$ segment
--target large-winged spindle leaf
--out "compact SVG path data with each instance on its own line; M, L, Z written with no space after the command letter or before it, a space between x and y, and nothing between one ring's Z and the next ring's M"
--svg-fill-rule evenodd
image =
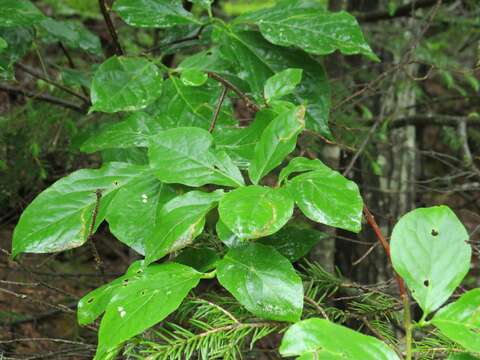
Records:
M282 340L281 345L279 350L281 355L285 357L296 356L301 356L297 359L308 360L320 359L343 360L400 360L394 351L381 341L371 336L368 336L343 326L331 322L327 320L316 318L311 318L297 323L291 326L286 332Z
M406 214L398 221L393 230L391 240L391 255L393 266L397 272L405 281L413 296L426 315L440 307L451 295L464 278L470 267L471 247L467 242L469 236L463 225L448 206L436 206L429 208L418 208Z
M220 283L248 310L257 316L267 319L294 322L299 320L302 312L303 304L303 287L301 279L296 273L290 262L272 247L256 243L249 243L245 245L231 249L217 265L217 276Z
M142 109L149 105L161 95L163 78L161 73L157 66L145 58L135 57L113 56L100 65L93 77L91 90L92 110L110 113L122 111L132 111Z
M124 163L109 163L98 169L86 169L77 171L59 180L35 198L33 202L25 209L15 229L13 237L12 253L14 257L22 252L43 253L60 251L81 246L87 239L97 198L96 191L100 190L102 195L99 203L96 221L94 229L103 221L108 207L112 199L119 189L136 179L141 178L148 169L147 167Z

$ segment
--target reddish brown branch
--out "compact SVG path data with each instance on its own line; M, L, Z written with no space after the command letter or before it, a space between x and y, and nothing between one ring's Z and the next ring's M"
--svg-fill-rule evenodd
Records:
M104 0L99 0L99 3L100 9L109 32L112 39L115 52L115 54L119 56L124 55L124 53L123 49L120 44L118 37L118 35L111 18L109 12L107 8L106 1Z
M237 87L229 81L218 74L213 72L208 72L208 76L219 82L223 85L237 94L244 102L247 107L251 110L255 112L259 111L260 107L254 102Z

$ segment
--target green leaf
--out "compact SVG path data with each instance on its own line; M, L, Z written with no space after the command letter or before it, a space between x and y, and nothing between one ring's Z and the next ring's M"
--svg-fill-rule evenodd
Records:
M264 95L267 103L273 100L282 98L284 96L293 92L296 86L301 82L302 76L302 69L286 69L274 75L267 80L264 87Z
M215 152L211 149L213 140L212 135L207 131L199 128L189 127L183 127L163 131L152 137L149 149L149 157L151 165L156 171L157 177L161 180L168 183L179 183L191 186L202 186L208 184L213 184L236 187L244 185L243 179L238 168L236 168L225 153Z
M307 255L311 248L320 241L328 237L328 234L309 228L301 228L297 226L286 226L276 233L268 237L259 239L257 242L267 245L273 246L278 252L284 256L291 262L297 261L306 255Z
M282 340L279 351L283 357L296 356L301 356L301 359L324 359L339 360L343 359L360 360L400 360L395 352L382 342L374 337L365 335L340 325L318 318L312 318L298 322L291 326L286 332Z
M365 40L356 19L346 11L334 12L329 12L317 7L305 7L280 5L273 8L265 9L240 18L236 22L252 22L258 25L262 34L266 39L274 44L282 46L293 46L301 48L305 51L317 55L326 55L338 50L345 55L362 54L376 61L380 61Z
M59 180L35 198L22 214L13 234L12 256L14 257L23 252L39 253L56 252L81 246L87 239L93 212L96 202L96 192L99 188L102 192L96 222L94 228L96 229L103 220L107 209L113 197L119 189L138 177L142 177L148 168L141 166L123 163L109 163L98 169L85 169L77 171Z
M258 184L261 178L267 174L276 167L281 164L285 157L295 149L297 137L304 128L304 123L305 107L300 106L284 112L283 112L269 124L263 132L259 141L255 148L254 157L248 170L250 178L254 184Z
M444 307L437 312L431 322L434 325L448 338L461 345L467 350L473 352L480 353L480 287L464 293L458 300Z
M0 53L3 52L4 49L8 48L8 44L1 36L0 39Z
M218 237L226 246L230 248L232 247L236 247L242 244L244 244L244 240L239 238L239 237L232 232L221 220L218 220L216 224L216 232Z
M113 56L100 65L94 75L91 88L92 110L110 113L122 111L132 111L144 108L157 99L161 94L163 78L161 73L156 65L143 58L135 57L121 57Z
M197 4L203 8L207 10L209 10L211 9L211 5L213 2L213 0L189 0L191 3L196 4Z
M220 259L218 255L214 250L207 248L186 248L175 258L175 262L189 266L195 269L200 272L206 272L216 267L216 264Z
M250 31L228 31L224 29L220 38L220 49L225 59L229 61L242 79L246 81L258 99L262 99L265 81L276 73L289 68L303 68L302 82L297 86L292 95L287 96L288 101L306 104L306 127L312 130L317 131L327 138L333 138L328 126L328 118L330 110L330 103L331 89L323 66L304 52L296 49L286 49L267 42L258 32Z
M112 201L107 211L106 220L108 221L110 230L114 236L122 242L141 254L145 254L145 241L151 236L156 224L160 221L159 216L160 210L163 205L175 197L176 193L172 187L161 182L154 176L151 170L120 189Z
M102 50L100 41L98 37L84 27L82 23L72 22L57 21L50 18L47 18L40 23L40 27L48 34L41 39L48 42L61 42L68 47L75 49L78 48L94 54L101 54Z
M8 27L4 28L0 27L0 36L8 43L8 47L0 52L0 80L13 80L14 78L13 64L23 58L31 48L33 42L34 34L31 28L21 27Z
M219 282L249 311L255 315L266 319L293 322L298 321L301 317L303 305L303 287L301 279L296 273L289 261L280 254L272 247L256 243L248 243L247 245L230 249L223 259L217 265L217 277Z
M428 208L419 208L412 211L403 216L394 227L391 238L391 256L394 269L405 281L413 296L426 315L440 307L451 295L465 276L470 268L471 248L467 241L470 237L462 224L453 212L446 206L436 206Z
M146 251L145 263L147 265L161 258L171 252L179 250L188 245L202 232L205 224L205 218L209 211L215 207L223 195L223 190L217 190L211 193L207 193L199 191L191 191L185 194L172 199L161 208L157 223L150 237L148 237L145 243Z
M100 325L98 347L95 359L104 359L104 355L127 340L139 334L163 320L170 314L175 311L192 288L196 286L201 278L202 274L189 267L180 264L170 263L169 264L153 265L132 274L122 281L122 285L114 288Z
M298 175L288 182L287 187L295 201L305 216L314 221L331 226L355 232L359 232L361 228L363 202L357 185L353 182L347 179L337 172L325 166L324 168Z
M255 148L263 132L270 122L277 116L276 112L269 108L267 109L262 109L256 113L254 121L247 127L230 127L226 126L222 127L221 131L216 131L213 133L215 145L217 149L225 151L240 168L248 168L249 165L254 156Z
M152 118L147 113L141 112L136 112L128 115L124 120L119 122L108 124L85 141L81 147L81 151L90 153L106 149L119 148L142 147L147 147L149 143L149 137L161 131L162 129L158 122Z
M181 0L117 0L113 6L113 10L118 13L121 18L128 24L132 26L141 27L167 28L176 25L190 24L191 23L202 24L194 16L183 8Z
M277 189L255 185L239 188L231 191L224 196L220 202L219 207L219 213L221 221L236 235L242 239L253 239L262 237L273 234L282 228L292 216L293 212L293 201L283 189Z
M206 83L208 79L208 75L204 72L198 69L194 68L190 68L182 71L181 76L181 80L185 86L200 86Z
M184 85L180 79L171 76L164 84L161 97L153 105L155 109L154 118L166 129L180 127L187 127L191 126L209 129L210 124L221 92L221 87L216 83L208 82L202 86L195 87ZM233 119L232 108L230 102L226 100L223 104L217 120L217 126L237 124Z
M0 27L4 27L27 26L32 25L41 21L45 19L45 17L41 11L29 1L25 0L0 0Z
M466 353L451 353L447 359L448 360L478 360L479 358L470 354Z
M302 157L298 157L292 159L287 166L282 169L279 175L278 182L280 184L284 183L288 178L291 174L305 172L313 170L321 170L325 171L330 169L319 160L315 159L313 160Z

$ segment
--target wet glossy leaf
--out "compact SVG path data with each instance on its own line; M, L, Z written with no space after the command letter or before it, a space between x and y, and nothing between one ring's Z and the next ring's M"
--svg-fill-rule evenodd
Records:
M208 82L202 86L194 87L185 85L181 80L172 76L164 83L161 97L152 105L155 109L154 114L155 119L166 129L191 126L209 129L213 114L217 105L221 90L217 83ZM229 101L225 100L223 104L217 120L217 125L233 125L237 123L233 119L232 107Z
M202 186L206 184L213 184L236 187L244 184L240 171L233 164L226 154L218 152L214 152L211 148L213 137L208 131L199 128L189 127L183 127L163 131L152 137L149 149L149 157L151 165L156 171L157 177L161 180L168 183L179 183L191 186Z
M230 127L226 126L222 127L221 131L213 131L214 141L216 148L225 151L240 168L248 168L249 165L254 156L255 147L265 129L269 124L277 115L277 113L271 109L262 109L256 113L254 121L247 127Z
M113 6L113 10L118 13L121 18L128 24L132 26L144 27L167 28L176 25L188 24L193 23L202 24L194 16L183 8L181 0L116 0Z
M280 98L293 92L296 86L301 82L302 76L302 69L286 69L274 75L267 80L264 87L264 95L267 102Z
M147 147L149 143L149 137L161 131L162 129L158 122L147 114L143 112L136 112L129 115L122 121L115 123L108 124L97 132L81 145L81 151L89 153L106 149L119 148L142 147Z
M0 27L4 27L27 26L32 25L41 21L46 18L40 10L29 1L25 0L0 0Z
M229 248L238 246L244 244L245 240L246 239L241 239L236 235L220 220L218 220L216 224L216 232L219 239L220 240Z
M251 181L256 184L267 174L276 167L281 164L285 157L295 149L297 138L300 133L304 128L304 122L305 108L301 106L286 111L277 116L266 128L263 132L255 148L253 159L248 170Z
M434 325L447 337L461 345L467 350L476 353L480 353L480 287L467 292L454 302L444 307L437 312L431 322Z
M303 287L301 279L296 273L290 262L272 247L256 243L248 243L247 245L231 249L217 265L217 277L221 285L225 287L245 308L257 316L267 319L273 320L294 322L300 319L303 306Z
M274 247L278 252L287 258L290 262L294 262L307 255L311 248L320 241L328 237L328 234L309 228L301 228L297 226L285 226L276 233L268 237L259 239L257 242Z
M189 267L180 264L171 263L167 264L147 266L143 271L138 270L122 281L122 286L115 286L101 322L99 332L99 343L95 359L104 359L104 355L125 341L139 334L158 323L175 311L192 288L196 286L201 278L201 273Z
M161 207L170 200L175 197L176 193L172 187L159 181L154 175L151 170L120 189L112 201L107 211L106 218L109 224L110 231L119 240L141 254L145 254L145 240L150 237L159 219L159 215Z
M207 248L187 248L180 252L178 256L173 260L177 263L183 264L191 267L201 272L206 272L216 267L216 264L220 259L218 255L214 250Z
M205 84L208 79L208 75L204 72L200 70L193 68L189 68L191 69L186 69L182 71L181 76L181 81L182 81L184 85L191 86L200 86L204 84Z
M263 36L269 41L276 45L301 47L304 51L317 55L326 55L338 50L346 55L357 54L362 54L374 60L379 60L367 43L355 18L345 11L335 12L329 12L317 7L305 7L280 5L273 8L266 9L240 18L237 22L253 22L258 25Z
M446 206L437 206L429 208L420 208L407 213L398 221L393 230L391 240L391 255L393 266L397 272L405 281L413 296L423 310L427 314L437 309L448 299L466 275L470 267L471 251L471 246L466 242L469 237L463 225L452 211Z
M107 209L116 192L131 181L142 176L148 168L141 166L124 163L109 163L98 169L86 169L77 171L59 180L39 195L35 199L24 211L15 229L13 237L12 253L14 257L22 252L41 253L61 251L81 246L87 239L90 225L92 220L92 213L96 203L96 190L100 189L102 193L95 228L103 221Z
M152 233L145 242L146 255L145 262L147 265L161 258L167 254L181 249L191 243L203 230L207 213L215 207L223 195L223 190L216 190L215 192L209 193L198 191L191 191L185 194L172 199L161 208L156 225Z
M258 32L248 31L224 31L220 40L220 48L224 57L233 65L239 76L248 83L252 92L261 100L265 81L276 73L289 68L303 68L302 82L297 86L292 95L288 95L286 99L292 102L306 104L307 108L305 119L307 128L319 132L328 138L332 138L328 125L328 119L330 108L330 98L331 90L323 66L303 51L283 48L272 44L265 40Z
M363 202L357 185L344 177L339 173L325 166L324 168L302 174L297 176L290 180L287 186L296 203L304 214L310 219L320 223L354 232L359 232L361 228Z
M255 185L240 188L229 192L221 200L219 206L219 213L221 221L236 235L242 239L253 239L262 237L273 234L282 228L291 217L293 213L293 201L283 189L277 189Z
M137 57L121 57L113 56L103 63L94 74L91 91L91 97L93 105L92 110L110 113L121 111L132 111L144 108L158 98L161 94L163 78L157 66L146 59Z
M40 23L40 27L46 32L46 36L41 39L48 42L62 42L65 46L76 49L78 48L94 54L101 54L102 51L100 41L98 37L84 27L83 24L75 22L57 21L50 18L47 18Z
M301 359L326 359L339 360L343 359L354 360L400 360L394 351L381 341L371 336L368 336L348 328L323 319L315 318L311 318L297 323L291 326L286 332L282 340L281 345L279 350L281 355L285 357L296 356L301 356Z
M309 171L314 170L320 170L324 171L329 168L320 161L321 160L315 159L309 159L301 157L297 157L292 159L288 164L288 165L281 170L278 181L280 185L281 184L288 180L289 176L295 173L300 173Z

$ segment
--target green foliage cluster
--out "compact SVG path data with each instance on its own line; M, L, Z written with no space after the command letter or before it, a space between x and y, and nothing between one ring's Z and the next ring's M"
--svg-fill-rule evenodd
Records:
M206 358L236 358L245 346L287 325L279 350L281 356L302 359L399 359L400 347L330 321L343 320L348 314L330 309L323 319L311 315L304 301L321 296L341 285L336 278L307 263L308 272L321 276L321 282L305 282L293 265L327 235L291 222L296 207L310 221L353 232L361 231L363 203L357 184L317 160L288 156L294 152L299 134L308 129L331 139L328 118L330 103L330 86L319 58L337 51L345 55L360 54L375 62L379 60L365 40L355 18L346 11L331 13L316 1L281 1L273 7L242 15L228 23L212 15L210 0L191 1L205 9L208 16L196 16L184 9L180 0L116 0L112 10L130 26L163 29L181 25L193 26L206 34L209 47L184 59L176 68L169 68L152 56L112 56L97 67L90 86L91 112L126 113L122 121L107 125L82 144L82 151L89 153L113 148L141 154L138 161L107 161L98 169L82 169L62 178L36 197L23 213L14 232L12 254L58 252L84 245L104 220L114 235L145 258L131 265L124 275L84 296L78 304L78 322L86 326L101 316L96 359L113 359L129 340L172 316L190 320L190 328L167 322L156 334L159 341L128 344L125 353L140 351L154 359ZM449 299L470 268L471 248L465 228L447 206L417 209L407 214L395 225L391 241L391 256L394 269L424 312L420 322L411 323L407 296L403 291L407 359L412 359L412 331L434 326L443 336L460 345L467 352L480 353L480 289L471 290L433 314ZM12 66L24 52L34 28L48 39L95 54L100 50L98 39L76 23L53 21L27 0L0 0L1 69L3 78L13 77ZM215 279L237 302L224 307L206 299L186 296L201 283ZM204 231L215 231L214 240L227 250L221 253L192 246ZM255 118L244 127L235 116L234 103L242 100ZM368 298L356 304L358 313L367 308ZM390 299L376 297L372 302L390 305ZM205 224L212 215L215 220L214 230Z

